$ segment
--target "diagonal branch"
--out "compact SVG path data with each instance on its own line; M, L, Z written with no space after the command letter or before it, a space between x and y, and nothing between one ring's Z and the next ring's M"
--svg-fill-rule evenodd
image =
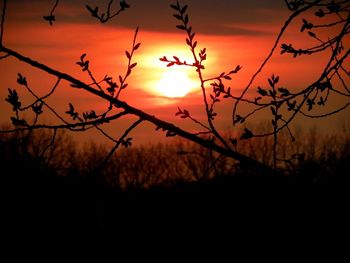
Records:
M218 145L213 141L204 139L194 134L188 132L170 123L157 118L141 110L131 106L125 102L111 96L93 88L79 80L65 73L60 72L20 54L3 46L3 51L19 60L32 66L71 83L76 87L83 89L88 92L108 101L117 107L122 108L129 113L135 115L144 120L154 124L155 126L160 127L165 130L170 131L175 134L198 144L202 146L213 150L225 156L233 158L248 166L253 167L263 172L270 173L274 173L274 171L269 167L253 159Z
M132 130L136 128L143 120L141 119L139 119L130 126L124 133L116 143L115 145L99 166L98 168L101 169L108 161L113 155L115 152L123 142L124 140Z
M62 79L58 79L54 86L49 93L41 97L39 97L30 89L28 85L25 85L25 86L27 89L36 99L34 102L25 107L23 107L19 110L24 111L30 108L37 103L41 101L43 102L44 100L45 99L51 96L55 91L59 84L61 80ZM46 106L48 106L47 104Z

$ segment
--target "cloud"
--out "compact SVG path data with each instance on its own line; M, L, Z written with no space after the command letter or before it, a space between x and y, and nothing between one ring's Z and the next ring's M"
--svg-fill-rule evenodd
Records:
M280 28L280 23L263 22L261 23L240 23L226 24L220 25L221 29L228 33L227 34L234 36L253 36L251 37L258 36L256 37L265 36L271 36L276 35L276 32L279 32Z
M280 22L286 9L283 1L268 0L264 1L250 0L243 1L233 0L210 1L200 0L192 0L188 2L188 13L190 18L190 22L196 32L201 34L212 35L229 35L234 34L244 35L261 34L264 30L248 30L244 28L228 28L220 25L229 24L256 24ZM143 29L150 31L171 32L177 31L176 26L177 21L172 16L174 11L168 6L175 1L154 0L151 5L148 1L130 1L132 7L124 14L122 18L116 22L119 26L132 27L140 26Z
M236 24L246 24L279 23L287 10L283 1L267 0L263 1L253 0L239 1L241 0L223 0L219 1L199 0L192 0L187 2L189 9L190 22L196 32L201 34L214 35L263 35L267 33L264 29L251 29L238 26ZM154 0L150 1L138 0L127 0L132 7L104 25L111 27L115 26L135 29L137 26L146 31L169 32L179 31L175 27L177 22L172 16L174 12L169 6L175 2L172 0ZM106 1L87 1L61 1L55 12L56 18L56 24L62 23L93 24L99 23L96 19L92 17L84 5L88 4L92 7L99 6L100 12L106 12ZM9 3L9 20L15 21L20 20L43 22L42 16L48 14L54 4L43 0L35 1L14 0ZM119 1L115 1L112 11L119 9ZM232 25L236 25L230 27L222 26L227 24Z

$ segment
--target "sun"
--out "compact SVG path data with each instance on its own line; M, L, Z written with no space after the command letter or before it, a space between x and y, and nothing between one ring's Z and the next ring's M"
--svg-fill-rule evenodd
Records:
M164 73L157 85L157 91L158 91L160 95L170 98L178 98L186 96L191 90L192 83L186 72L178 70L172 70Z

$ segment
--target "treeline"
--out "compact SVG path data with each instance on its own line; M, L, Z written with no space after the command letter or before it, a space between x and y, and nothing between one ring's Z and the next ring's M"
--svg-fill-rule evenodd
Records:
M261 175L247 167L242 167L234 160L220 156L216 153L180 139L165 143L137 147L121 148L107 161L105 159L109 152L111 147L93 142L87 143L81 147L67 134L58 132L53 140L53 133L49 131L39 130L28 133L20 132L12 134L1 134L0 146L2 167L8 177L14 176L31 178L31 174L46 174L64 177L97 177L113 189L124 190L139 190L153 188L161 188L168 189L194 182L206 183L211 181L215 178L262 177L267 178L273 175ZM289 182L309 183L313 184L324 183L339 177L345 176L350 158L350 131L345 125L338 133L331 135L322 134L316 128L308 131L297 130L293 133L296 140L292 141L288 133L280 133L277 148L279 169L278 176ZM268 165L272 165L272 157L273 140L269 137L255 138L238 143L237 150ZM255 129L264 132L264 125L260 125Z
M11 234L24 231L42 232L67 230L72 231L109 230L138 232L157 227L159 220L166 222L182 222L183 218L192 218L188 222L199 222L211 216L217 220L226 220L229 225L233 222L246 224L259 218L268 211L275 213L283 208L290 217L290 211L299 211L304 206L303 214L311 213L317 206L321 209L339 207L348 191L348 170L350 159L350 133L345 128L335 135L323 135L314 129L309 132L296 132L296 142L291 142L287 134L280 136L279 146L280 156L280 172L275 175L261 175L247 167L242 167L235 161L221 157L214 153L187 142L177 140L167 143L136 147L121 148L101 167L111 148L95 143L88 143L81 147L66 133L57 133L53 141L51 132L39 130L29 133L2 134L0 138L1 181L3 225ZM239 150L267 164L272 162L271 150L272 142L266 138L259 141L251 140L237 145Z

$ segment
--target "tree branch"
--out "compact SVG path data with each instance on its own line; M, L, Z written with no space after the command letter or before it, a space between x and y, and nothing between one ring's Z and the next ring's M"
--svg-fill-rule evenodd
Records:
M232 118L234 124L234 118L235 118L239 102L244 96L251 86L255 79L261 72L274 53L277 46L284 33L292 21L299 15L312 7L316 4L322 1L318 0L294 12L286 21L284 25L281 29L279 34L274 44L274 45L269 54L262 64L258 70L252 77L248 84L239 97L234 106L233 111ZM287 1L286 1L287 4L289 8L289 5Z
M135 115L144 120L154 124L156 126L173 133L179 136L194 142L202 146L213 150L221 154L235 159L246 165L250 166L267 173L274 173L274 171L269 167L253 159L218 145L212 141L201 138L200 137L185 131L176 126L171 123L166 122L157 118L156 117L131 106L125 102L110 96L100 91L93 88L79 80L65 73L60 72L20 54L3 46L3 51L19 60L32 66L71 83L76 87L83 89L88 92L108 101L112 104L119 108L122 108L129 113Z
M109 123L110 121L118 119L123 116L128 114L128 111L124 111L106 118L85 122L81 122L70 124L53 125L37 124L34 126L29 126L18 128L11 130L0 130L0 133L12 133L20 131L24 131L32 129L52 129L56 130L61 129L68 129L72 131L83 131L87 130L86 126L91 126L91 129L92 128L105 123Z
M128 134L142 122L144 121L141 119L139 119L130 126L124 133L120 138L117 142L116 140L116 145L113 147L109 153L102 162L99 166L98 168L101 169L108 161L119 147L121 145Z
M3 42L4 29L5 17L7 5L7 0L3 0L3 7L1 19L0 34L0 49L2 48Z

